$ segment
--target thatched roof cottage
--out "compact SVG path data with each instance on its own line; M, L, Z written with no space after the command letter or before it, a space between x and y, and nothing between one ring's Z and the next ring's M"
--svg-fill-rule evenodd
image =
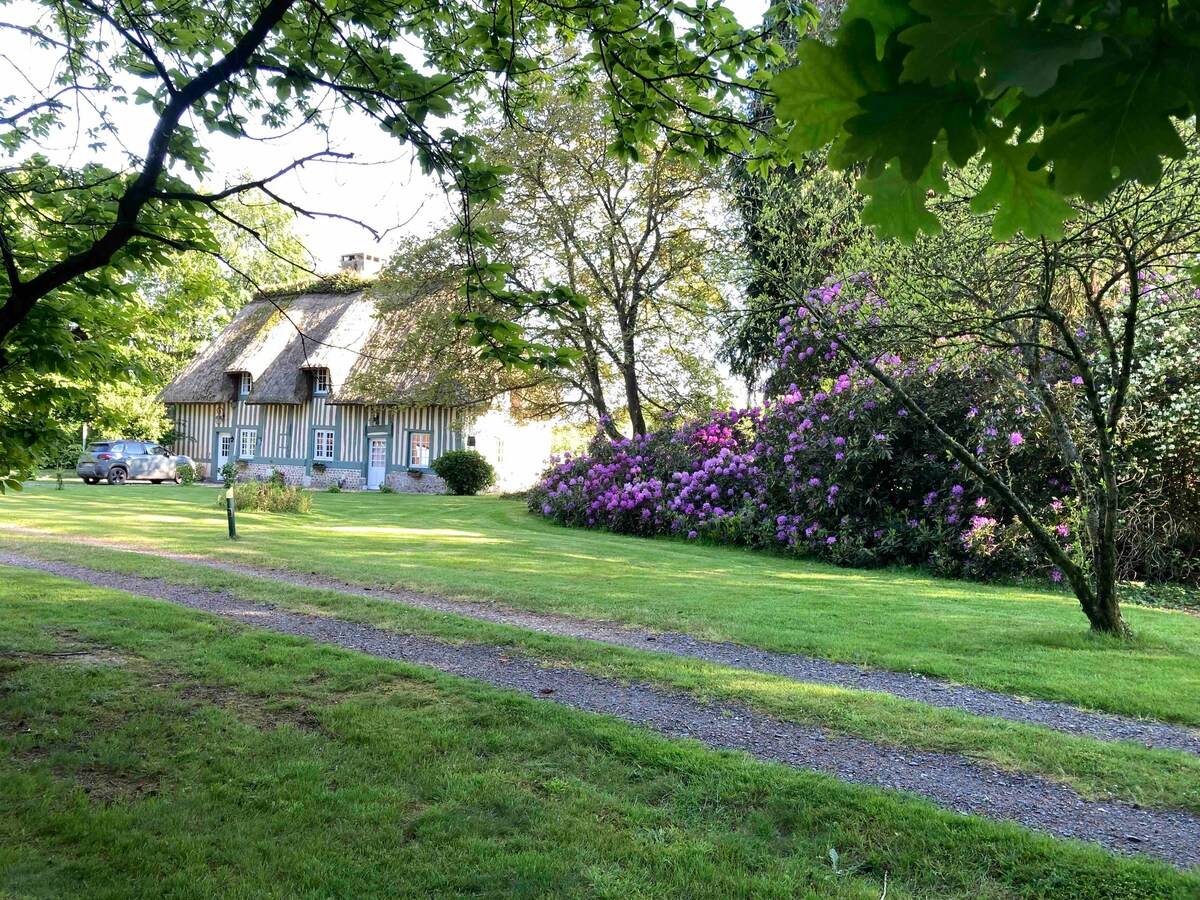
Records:
M421 372L397 374L372 352L386 346L395 320L379 313L369 285L344 282L307 293L264 296L253 301L160 393L179 434L174 450L192 456L207 478L218 481L221 467L233 462L243 479L265 478L278 469L290 482L374 489L386 484L399 491L440 492L444 487L430 470L431 462L445 451L473 446L491 458L504 488L527 487L550 451L550 427L547 423L516 424L500 410L489 413L448 396L431 396Z

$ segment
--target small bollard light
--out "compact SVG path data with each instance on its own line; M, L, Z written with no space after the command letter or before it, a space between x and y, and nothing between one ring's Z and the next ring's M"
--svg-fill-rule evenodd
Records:
M235 514L235 509L234 492L231 486L226 490L226 501L228 525L229 536L231 540L237 540Z

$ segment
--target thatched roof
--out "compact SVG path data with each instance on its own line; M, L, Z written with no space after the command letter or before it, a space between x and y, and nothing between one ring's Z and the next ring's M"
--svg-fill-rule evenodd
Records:
M349 405L401 405L412 403L453 406L462 401L456 387L444 384L434 384L429 371L398 371L396 367L385 362L397 355L398 342L406 337L408 325L397 311L377 318L377 325L363 347L361 353L353 362L345 379L337 381L328 403Z
M247 402L254 404L302 404L309 395L309 370L328 368L334 393L345 382L375 328L386 328L386 322L375 317L375 300L366 289L351 293L311 293L288 297L260 297L239 311L230 324L164 389L159 398L168 403L217 402L235 399L237 373L250 372L252 387Z
M237 375L248 371L253 381L246 403L300 405L311 395L311 370L328 369L331 383L327 403L347 405L460 405L476 402L466 399L455 376L467 362L455 355L459 342L436 338L439 319L425 318L430 309L444 313L453 306L454 293L443 285L424 283L413 287L418 295L404 303L388 302L386 313L377 309L378 294L364 281L304 285L319 292L298 293L274 292L261 295L237 313L232 322L161 392L160 399L167 403L214 403L237 399ZM405 359L411 368L402 372L391 360Z

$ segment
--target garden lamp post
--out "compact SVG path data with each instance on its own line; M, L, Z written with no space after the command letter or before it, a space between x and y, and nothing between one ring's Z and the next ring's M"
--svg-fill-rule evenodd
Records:
M236 529L234 492L232 486L228 486L225 493L229 536L232 541L237 539Z

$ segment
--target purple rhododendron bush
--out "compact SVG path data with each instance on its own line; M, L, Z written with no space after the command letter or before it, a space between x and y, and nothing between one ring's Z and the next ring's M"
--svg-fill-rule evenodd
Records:
M598 434L585 454L557 459L530 496L530 508L562 524L639 535L678 535L817 556L844 565L922 564L947 574L984 578L1026 573L1039 567L1040 556L1009 512L989 501L890 396L869 379L846 374L829 390L805 394L795 388L762 408L714 413L709 420L671 425L644 437L614 441ZM1062 498L1063 484L1021 432L999 428L998 415L984 416L971 407L964 377L938 370L920 380L945 422L975 433L983 451L1001 455L1009 465L1023 469L1028 488L1055 517L1064 543L1071 539L1070 510Z
M1037 575L1059 581L1062 573L1050 565L1011 510L996 502L887 388L839 352L837 335L822 333L828 319L800 305L780 321L778 369L767 387L772 399L760 408L723 411L701 421L672 421L648 435L614 441L599 433L584 454L555 458L530 497L530 509L561 524L642 536L672 535L812 556L847 566L920 565L946 575L983 579ZM1075 557L1082 514L1045 418L1022 385L994 377L990 350L980 346L970 353L940 358L936 348L916 363L885 352L872 358L937 425L1006 478L1022 500ZM848 300L836 285L812 293L809 303L868 324L877 321L872 298ZM1081 386L1065 366L1061 378L1052 379L1047 401L1070 405ZM1136 573L1136 560L1127 564L1126 577Z

